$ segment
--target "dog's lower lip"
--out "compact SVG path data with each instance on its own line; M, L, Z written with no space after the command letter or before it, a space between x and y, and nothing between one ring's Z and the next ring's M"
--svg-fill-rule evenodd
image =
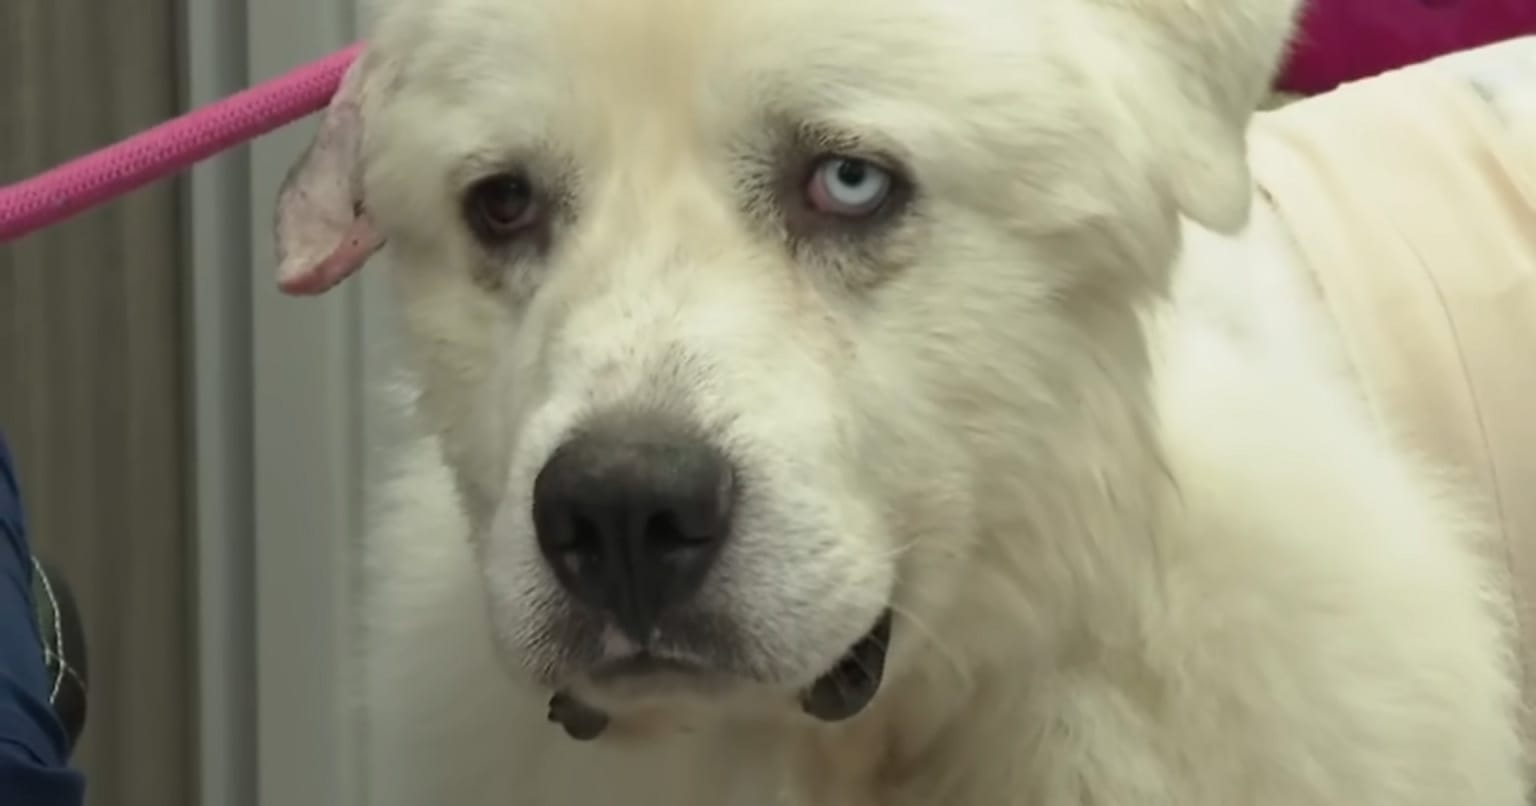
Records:
M860 713L873 698L882 683L892 627L892 613L888 609L866 636L853 646L840 662L815 682L801 695L801 706L806 713L820 720L830 722L846 720Z
M675 674L690 675L703 674L705 670L697 664L679 659L642 653L621 658L602 664L591 672L591 677L596 681L601 682L663 674Z

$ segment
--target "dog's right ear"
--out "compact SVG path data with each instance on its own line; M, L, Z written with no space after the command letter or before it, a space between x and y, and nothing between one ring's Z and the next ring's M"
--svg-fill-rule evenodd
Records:
M316 136L286 176L278 193L275 225L277 244L277 281L282 292L294 295L315 295L325 292L355 273L385 244L367 211L361 192L360 148L363 134L363 98L368 85L368 55L365 51L348 68L334 97L324 113Z
M1107 45L1114 51L1136 54L1131 71L1118 76L1122 100L1136 111L1149 140L1156 145L1160 178L1183 213L1204 226L1220 232L1234 233L1246 223L1251 189L1246 150L1246 132L1249 121L1270 88L1293 32L1303 0L1089 0L1089 6L1104 13L1114 40Z

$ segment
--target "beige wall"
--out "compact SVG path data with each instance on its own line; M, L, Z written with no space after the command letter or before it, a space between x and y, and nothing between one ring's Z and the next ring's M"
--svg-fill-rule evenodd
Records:
M17 456L38 553L61 564L81 601L91 663L90 715L77 760L90 777L90 802L96 806L189 806L192 802L191 560L185 489L186 410L183 401L183 279L177 185L163 184L46 232L0 247L0 424ZM0 0L0 182L12 181L173 115L179 104L175 0Z

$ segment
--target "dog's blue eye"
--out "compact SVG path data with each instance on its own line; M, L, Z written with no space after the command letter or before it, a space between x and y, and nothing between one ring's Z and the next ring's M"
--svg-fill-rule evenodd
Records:
M806 190L807 199L812 209L825 214L846 217L863 217L878 211L890 195L894 182L891 173L872 162L857 158L833 155L815 162Z

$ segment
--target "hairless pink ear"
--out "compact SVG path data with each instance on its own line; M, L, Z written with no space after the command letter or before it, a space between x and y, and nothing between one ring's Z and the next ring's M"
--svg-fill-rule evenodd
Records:
M367 53L362 54L349 68L321 121L317 135L284 180L278 195L276 226L279 288L286 294L315 295L327 291L360 269L385 244L364 207L360 186L359 153L363 127L361 97Z

